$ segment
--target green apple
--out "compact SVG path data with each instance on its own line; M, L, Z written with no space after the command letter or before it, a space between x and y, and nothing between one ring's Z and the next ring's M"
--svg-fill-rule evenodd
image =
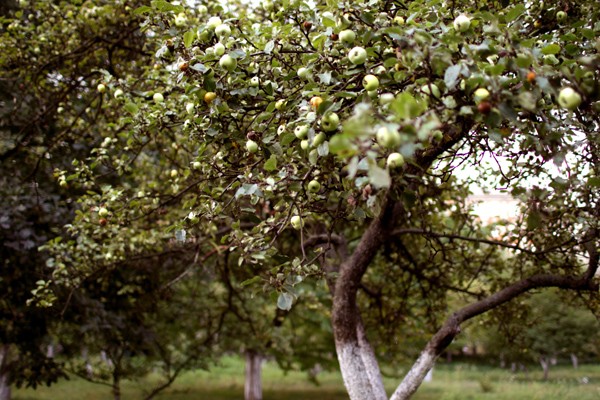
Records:
M194 113L195 106L194 103L190 102L186 104L185 108L187 113L191 115Z
M246 149L251 153L256 153L258 150L259 148L258 143L252 140L248 140L246 143Z
M278 128L277 130L277 134L280 135L285 132L286 128L286 125L285 124L281 124Z
M309 69L305 67L300 67L297 72L297 76L302 79L308 79L310 76L310 71Z
M253 87L258 87L259 85L259 78L256 76L255 76L250 79L250 86Z
M331 112L324 115L321 120L321 128L326 131L333 131L337 129L339 125L340 122L339 117L336 113Z
M231 28L226 24L219 24L215 29L215 33L219 38L223 38L227 37L231 35Z
M298 230L302 229L303 225L304 225L303 221L301 217L297 215L294 215L290 220L290 222L291 224L294 229Z
M176 169L172 169L170 172L171 179L172 178L176 178L178 175L178 170Z
M326 139L326 134L322 132L321 132L316 135L315 136L312 142L312 147L316 147L322 144Z
M352 64L359 65L364 64L367 58L367 53L365 49L361 47L358 46L353 48L348 52L348 58Z
M213 47L214 54L217 56L222 56L225 52L225 47L222 43L218 42Z
M225 54L220 58L219 63L220 66L228 71L232 71L236 68L237 64L237 63L236 59L232 57L228 54Z
M487 89L483 88L477 88L473 94L474 101L478 103L489 98L490 97L490 93Z
M101 217L105 217L109 215L109 211L104 207L100 207L98 211L98 215Z
M399 25L403 25L405 24L405 20L404 18L400 16L396 16L393 21L394 21L395 24Z
M280 111L284 109L286 105L286 101L282 99L279 99L275 104L275 108Z
M156 104L161 103L164 101L164 98L162 94L160 93L156 93L153 95L153 99Z
M121 89L116 89L114 93L114 98L117 99L123 96L124 94L123 90Z
M201 163L199 161L195 161L191 163L192 168L196 170L199 170L201 167Z
M350 45L354 43L356 36L355 32L349 29L345 29L347 30L342 30L339 34L339 39L342 43L346 45Z
M388 168L393 169L403 166L405 162L403 157L400 153L394 152L389 155L387 159L386 164Z
M302 150L306 150L309 149L310 145L309 147L309 141L305 139L300 142L300 146Z
M461 15L457 16L454 21L453 24L455 30L459 32L466 32L469 28L471 24L471 19L462 13Z
M206 15L208 12L208 10L206 6L204 5L198 5L200 6L196 6L196 8L198 15Z
M213 16L212 18L211 16L207 22L207 25L208 29L213 30L215 30L218 26L222 24L222 20L218 17L217 16Z
M306 125L298 125L294 130L294 135L299 139L305 139L307 136L309 129L310 128Z
M106 90L106 86L103 84L101 83L97 85L97 91L100 93L104 93Z
M187 22L187 18L185 14L186 13L179 13L175 18L174 22L177 27L181 27L185 26Z
M317 193L320 189L321 188L321 184L316 180L314 179L309 182L307 187L309 192L313 193Z
M378 79L375 75L369 74L363 78L362 83L365 90L370 91L376 90L379 86L379 81Z
M430 83L432 84L428 84L421 86L421 91L427 95L430 96L434 96L432 97L440 99L441 93L439 88L436 84Z
M560 92L558 98L558 102L560 106L569 110L573 110L577 108L582 103L582 99L580 94L570 87L564 87Z
M386 127L382 127L377 130L376 136L378 144L384 148L394 148L399 146L401 142L401 137L398 131L394 130L390 130L390 129Z
M556 17L557 21L561 22L565 20L567 17L567 13L563 11L559 11L556 13Z

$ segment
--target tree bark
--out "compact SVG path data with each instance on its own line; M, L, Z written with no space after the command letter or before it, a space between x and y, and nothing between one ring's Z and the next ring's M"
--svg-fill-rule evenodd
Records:
M0 346L0 400L11 400L11 395L10 376L8 368L9 360L9 345L5 344Z
M117 373L113 373L113 378L112 389L113 399L116 400L121 400L120 379L120 375Z
M543 370L543 380L546 381L548 380L549 374L549 369L550 363L548 359L546 357L542 356L541 358L540 356L540 364Z
M570 356L572 364L574 369L578 369L578 358L576 354L572 353L571 352Z
M263 356L251 350L246 351L245 383L244 394L245 400L262 400L262 376L261 378Z

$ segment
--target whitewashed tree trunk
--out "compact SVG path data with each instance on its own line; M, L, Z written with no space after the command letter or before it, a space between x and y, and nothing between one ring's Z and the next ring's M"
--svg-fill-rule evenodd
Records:
M390 399L391 400L405 400L410 398L417 390L427 374L434 365L437 357L434 350L428 345L413 365L407 374Z
M578 369L578 356L572 353L571 352L570 356L572 363L574 369Z
M548 379L549 373L550 362L549 361L546 357L540 357L540 364L543 370L543 379L546 380Z
M3 344L5 345L0 346L0 400L11 400L11 392L9 371L8 367L9 359L9 345Z
M245 400L262 400L262 368L263 356L253 351L246 351L245 381L244 396Z

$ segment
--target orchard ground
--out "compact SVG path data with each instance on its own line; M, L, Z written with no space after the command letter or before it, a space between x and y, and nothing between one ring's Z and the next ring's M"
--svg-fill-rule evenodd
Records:
M510 370L460 363L440 364L434 368L433 381L424 383L413 398L417 400L479 400L529 399L560 400L590 400L600 398L600 365L582 365L576 370L569 366L558 366L551 369L549 381L543 382L541 369L532 365L527 373L521 372L513 375ZM187 373L156 399L191 400L230 400L243 398L243 361L237 358L225 358L221 364L210 372L201 371ZM285 373L272 363L267 363L263 370L264 400L289 400L312 399L343 400L348 398L342 383L340 374L336 372L319 374L319 387L308 381L305 374L296 372ZM77 378L47 388L42 386L36 390L15 390L14 400L39 400L84 398L88 400L102 400L111 398L109 387L92 384ZM155 378L151 376L141 381L129 381L123 384L123 399L140 399L142 392ZM386 384L387 391L392 391L397 378L387 378Z

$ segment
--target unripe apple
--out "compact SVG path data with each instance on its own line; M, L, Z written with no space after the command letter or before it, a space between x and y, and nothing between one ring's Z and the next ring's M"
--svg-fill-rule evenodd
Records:
M117 99L123 96L124 93L122 89L116 89L114 93L114 98Z
M297 72L297 76L302 79L308 79L310 76L310 71L309 69L305 67L300 67Z
M317 147L323 143L326 139L326 134L322 132L321 132L316 135L315 136L312 142L312 147Z
M557 21L561 22L565 20L567 17L567 13L563 11L559 11L556 13L556 17Z
M564 87L560 92L558 98L558 102L560 106L569 110L573 110L577 108L582 103L582 99L580 94L570 87Z
M432 84L426 84L421 87L421 91L427 95L432 96L439 99L441 95L441 93L439 88L436 84L430 83Z
M222 43L218 42L213 47L214 54L217 56L222 56L225 52L225 47Z
M309 127L305 125L298 125L294 130L294 135L299 139L305 139L308 133L309 129Z
M326 131L333 131L337 129L339 125L340 119L339 121L339 116L335 113L331 112L324 115L321 120L321 128Z
M162 94L160 93L156 93L153 95L153 99L156 104L160 103L164 101L164 98Z
M308 184L308 191L312 193L316 193L320 190L321 186L321 185L318 180L312 179Z
M490 97L490 93L487 89L483 88L477 88L473 94L474 102L478 103L489 98Z
M314 110L317 110L320 105L322 104L323 100L320 96L315 96L311 98L309 103Z
M471 19L462 13L461 15L457 16L454 21L453 24L455 30L459 32L466 32L469 28L471 24Z
M194 103L188 102L185 107L187 113L191 115L194 113L195 106Z
M351 49L348 54L348 58L350 62L356 65L359 65L364 64L367 58L367 53L365 49L357 46Z
M347 30L342 30L339 34L339 38L341 42L345 45L349 45L353 44L356 38L356 36L355 32L349 29L345 29Z
M401 137L398 131L394 130L392 131L386 127L382 127L378 129L376 136L379 145L385 148L394 148L399 146L401 142Z
M211 16L207 22L207 25L208 29L213 30L215 30L217 26L221 25L222 24L222 20L217 16L213 16L212 18Z
M393 21L394 21L395 24L399 25L403 25L405 24L405 20L404 18L400 16L396 16Z
M103 84L101 83L97 85L97 91L100 93L105 93L106 89L106 86Z
M306 150L310 147L309 145L309 141L305 139L300 142L300 146L302 150Z
M297 230L300 230L303 226L304 225L303 221L301 217L297 215L294 215L290 220L290 222L293 228Z
M191 165L193 169L197 170L201 168L201 163L198 161L193 161Z
M206 92L203 99L204 99L205 103L209 104L213 102L216 99L217 95L215 92Z
M286 105L286 101L282 99L279 99L275 104L275 108L280 111L284 109Z
M219 38L223 38L227 37L231 35L231 31L230 27L226 24L219 24L215 29L215 33Z
M253 87L258 87L259 85L259 78L256 76L255 76L250 79L250 86Z
M248 140L246 143L246 149L251 153L256 153L258 150L259 148L258 143L252 140Z
M98 215L101 217L105 217L109 215L109 211L104 207L101 207L98 211Z
M178 175L178 170L176 169L172 169L170 172L171 179L172 178L176 178Z
M278 128L277 130L277 134L280 135L285 132L286 126L285 124L281 124Z
M228 54L225 54L220 58L219 63L220 66L228 71L232 71L236 68L237 64L237 63L236 59L232 57Z
M389 155L386 162L387 167L391 169L397 168L403 166L405 162L403 157L400 153L394 152Z
M198 15L203 16L201 15L206 15L208 11L207 7L204 5L198 5L200 6L196 6L196 8Z
M186 25L187 19L185 13L179 13L175 18L174 22L177 27L181 27Z
M368 74L363 78L362 82L364 89L368 91L372 91L376 90L379 86L379 82L378 78L374 75Z

